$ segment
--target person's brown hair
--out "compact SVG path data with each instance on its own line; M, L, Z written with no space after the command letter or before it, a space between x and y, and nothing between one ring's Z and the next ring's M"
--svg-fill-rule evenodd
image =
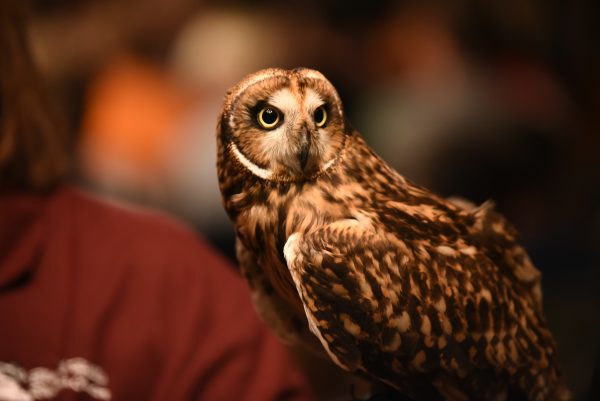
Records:
M50 189L64 178L67 168L67 150L65 146L65 137L52 111L41 80L35 67L29 49L24 13L17 1L4 0L0 1L0 192L8 190L23 190L33 192L40 192Z

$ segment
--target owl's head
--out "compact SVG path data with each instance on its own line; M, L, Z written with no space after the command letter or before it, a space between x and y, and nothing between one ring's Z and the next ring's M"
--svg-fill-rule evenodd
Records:
M349 130L344 118L342 104L334 87L320 72L308 69L298 68L293 70L275 69L266 69L250 75L228 91L219 120L218 141L222 157L235 159L237 165L266 180L279 181L293 181L309 179L318 175L333 165L344 145L346 136Z

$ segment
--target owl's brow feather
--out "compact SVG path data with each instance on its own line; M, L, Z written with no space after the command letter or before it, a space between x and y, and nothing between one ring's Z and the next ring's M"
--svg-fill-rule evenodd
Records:
M289 71L281 69L268 69L251 76L243 81L239 85L228 97L234 100L237 98L250 87L263 81L269 78L277 78L275 77L289 78ZM338 105L337 110L340 116L343 116L341 101L337 93L330 82L319 72L311 69L301 69L304 78L312 79L320 82L333 89L334 96ZM232 113L229 112L229 123L232 128L236 126L233 120ZM234 103L233 100L229 107L233 108Z
M228 116L229 124L232 128L235 128L235 122L233 118L234 113L232 112L235 108L240 96L253 85L256 85L270 78L275 78L277 77L286 78L284 74L272 74L268 77L265 72L265 74L259 74L258 76L254 77L244 84L231 95L230 98L233 99L230 104L227 111ZM266 100L259 100L254 107L257 107L261 102L265 104Z

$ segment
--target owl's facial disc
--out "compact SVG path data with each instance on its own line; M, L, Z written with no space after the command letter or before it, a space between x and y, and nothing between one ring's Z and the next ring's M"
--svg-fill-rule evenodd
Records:
M345 135L341 107L335 91L328 82L318 77L304 75L299 77L286 75L284 80L279 77L277 82L261 81L254 83L246 89L232 113L243 118L231 119L234 133L231 144L232 154L238 161L254 174L266 179L292 181L311 178L328 169L333 165L342 147Z
M323 100L313 89L307 88L303 94L294 91L290 88L282 88L274 93L268 99L266 109L272 110L281 115L281 124L277 126L270 126L260 125L265 129L265 133L259 141L262 152L289 174L296 175L312 175L320 169L327 160L323 160L328 146L328 133L325 129L326 117L323 116L326 105ZM265 113L259 111L258 117L259 123ZM320 120L315 122L315 110L321 110L317 113Z

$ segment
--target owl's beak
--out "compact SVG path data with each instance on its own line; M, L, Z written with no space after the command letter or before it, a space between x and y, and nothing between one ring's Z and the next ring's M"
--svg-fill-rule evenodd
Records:
M309 158L310 145L311 145L309 128L303 127L302 132L301 130L300 146L299 161L301 170L304 170L308 162Z

